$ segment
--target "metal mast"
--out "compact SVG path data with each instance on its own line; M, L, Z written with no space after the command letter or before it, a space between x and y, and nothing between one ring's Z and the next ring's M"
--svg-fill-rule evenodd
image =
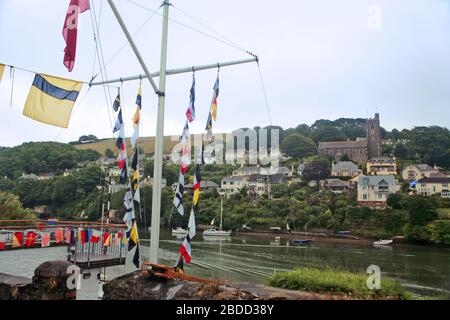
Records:
M165 98L166 76L167 55L168 25L169 8L170 4L168 0L164 0L163 5L163 16L162 33L161 48L160 71L159 83L157 121L155 145L153 188L151 230L150 257L150 262L154 263L158 263L159 238L160 228L161 198L161 186L162 174L163 156L164 134L164 120Z

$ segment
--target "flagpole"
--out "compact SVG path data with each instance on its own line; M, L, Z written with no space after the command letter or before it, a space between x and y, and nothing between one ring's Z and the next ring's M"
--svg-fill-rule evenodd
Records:
M255 62L259 62L257 57L252 57L252 58L240 60L208 64L195 66L172 69L166 69L166 76L175 75L194 72L207 70L220 68ZM147 74L141 74L137 75L129 76L110 80L93 82L89 85L93 86L110 84L115 83L131 81L143 79L147 78ZM155 78L160 76L160 72L149 73L151 77Z
M160 229L161 191L163 147L164 139L164 118L165 98L166 76L168 33L168 26L169 8L170 4L168 0L164 0L162 4L163 8L163 17L162 32L161 49L160 72L159 83L157 121L155 145L154 171L153 184L151 231L150 256L150 262L154 263L158 263L159 237Z

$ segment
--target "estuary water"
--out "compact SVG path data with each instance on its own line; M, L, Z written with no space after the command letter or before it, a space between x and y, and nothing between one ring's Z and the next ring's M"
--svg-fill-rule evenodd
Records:
M267 276L277 271L291 270L298 266L325 267L362 273L366 273L367 267L374 264L380 267L382 275L397 279L409 290L422 294L438 294L450 297L450 248L443 248L398 244L386 247L376 247L358 244L345 244L317 242L304 246L291 245L287 240L262 239L243 235L233 235L229 240L204 240L200 232L191 242L193 259L190 265L185 266L185 271L195 276L219 279L234 282L247 282L264 283ZM0 251L0 272L31 278L36 267L45 261L66 259L66 247L55 247L51 248L8 251ZM182 239L172 238L168 232L162 232L161 236L159 256L163 264L175 265ZM101 287L91 283L82 286L77 295L78 299L98 299L101 294ZM135 270L131 261L133 256L128 256L126 265L106 268L106 278L110 279ZM149 250L149 241L144 234L141 240L142 244L141 252L147 257Z

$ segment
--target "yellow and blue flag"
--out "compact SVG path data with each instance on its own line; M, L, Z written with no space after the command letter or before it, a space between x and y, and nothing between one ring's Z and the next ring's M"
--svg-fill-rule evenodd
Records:
M0 82L1 82L5 67L5 65L1 64L0 65Z
M73 107L82 87L82 82L71 80L40 74L36 74L31 88L24 106L23 115L24 115L37 121L64 128L67 128L69 122Z

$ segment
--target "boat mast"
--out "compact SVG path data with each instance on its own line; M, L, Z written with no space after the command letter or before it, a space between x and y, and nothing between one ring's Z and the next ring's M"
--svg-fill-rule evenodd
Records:
M163 8L162 38L161 43L160 73L159 82L157 120L155 147L154 168L152 206L151 233L150 254L150 262L154 263L158 263L159 238L160 228L161 200L161 187L162 173L163 157L164 135L164 120L165 98L166 77L167 55L168 26L169 8L170 4L168 0L164 0L162 4Z
M221 204L220 219L220 231L222 231L222 220L223 204L223 199L221 196Z

